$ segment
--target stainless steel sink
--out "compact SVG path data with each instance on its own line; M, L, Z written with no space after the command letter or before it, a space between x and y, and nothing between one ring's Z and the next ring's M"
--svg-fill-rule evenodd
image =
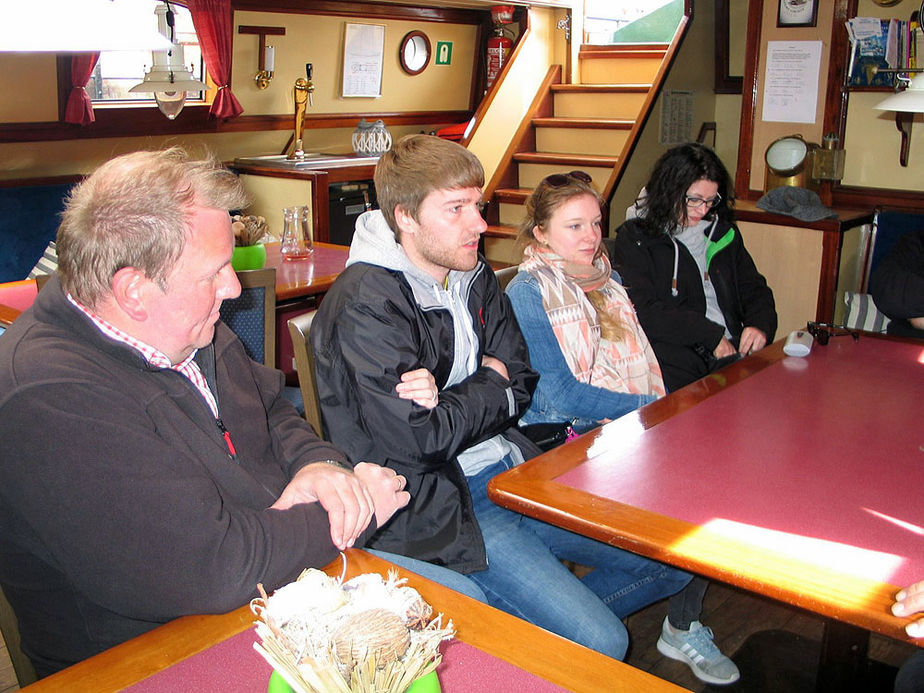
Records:
M285 155L268 155L249 157L239 157L234 160L235 165L254 165L287 170L309 168L319 169L368 164L374 164L379 160L377 156L344 155L328 154L317 152L309 152L299 159L287 159Z

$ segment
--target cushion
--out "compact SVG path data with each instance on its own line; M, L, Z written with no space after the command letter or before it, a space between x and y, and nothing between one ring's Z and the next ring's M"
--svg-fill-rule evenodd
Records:
M24 279L42 255L49 242L55 239L65 198L74 183L0 187L0 273L0 282L5 282Z
M845 320L845 326L849 328L872 332L885 333L889 319L878 310L870 294L846 291L844 297L847 308L847 314Z
M46 247L42 255L38 260L35 266L29 274L27 278L34 279L39 276L55 274L57 271L58 260L57 262L56 241L51 241Z

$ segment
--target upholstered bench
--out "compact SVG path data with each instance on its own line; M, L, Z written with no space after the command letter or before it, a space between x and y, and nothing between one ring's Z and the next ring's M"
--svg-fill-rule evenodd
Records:
M70 176L63 178L34 180L0 181L0 283L24 279L42 255L49 241L54 240L64 205L64 199L78 177Z

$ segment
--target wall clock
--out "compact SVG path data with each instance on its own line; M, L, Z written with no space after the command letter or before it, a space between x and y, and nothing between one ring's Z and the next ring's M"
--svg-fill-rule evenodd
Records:
M399 58L402 69L410 75L416 75L423 71L429 62L431 51L430 42L426 34L418 30L407 33L402 40L399 52Z

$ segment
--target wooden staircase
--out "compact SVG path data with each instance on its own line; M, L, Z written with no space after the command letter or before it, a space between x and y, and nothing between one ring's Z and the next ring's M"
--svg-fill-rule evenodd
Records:
M518 264L519 258L513 242L524 214L523 206L532 189L548 174L579 169L587 172L605 199L609 199L652 107L677 42L671 44L635 44L615 46L582 46L580 53L582 84L561 84L561 66L552 66L495 174L486 188L488 230L485 235L485 251L491 260Z

